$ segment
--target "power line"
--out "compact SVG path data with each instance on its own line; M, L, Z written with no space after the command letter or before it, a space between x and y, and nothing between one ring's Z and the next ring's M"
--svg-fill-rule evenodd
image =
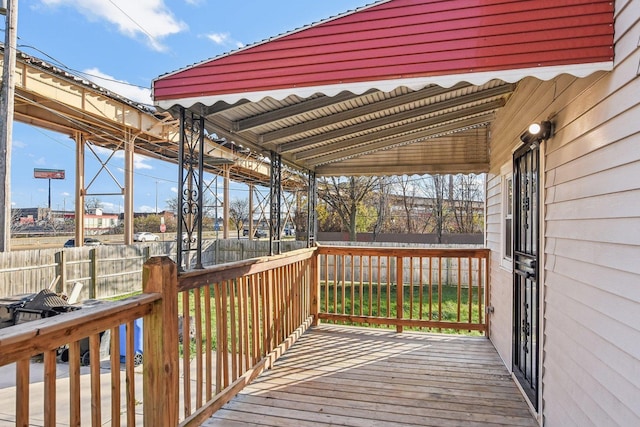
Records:
M80 75L75 77L88 76L120 84L127 86L143 89L149 89L149 87L136 84L120 80L110 78L93 74L81 71L68 66L58 59L50 55L44 51L34 46L26 44L19 44L17 48L27 48L32 49L47 57L49 59L54 63L54 65L58 66L71 74L78 74ZM151 106L151 104L138 103Z
M155 37L150 34L147 30L128 14L116 4L115 4L113 0L109 0L110 3L115 7L132 22L142 31L155 43L157 43Z

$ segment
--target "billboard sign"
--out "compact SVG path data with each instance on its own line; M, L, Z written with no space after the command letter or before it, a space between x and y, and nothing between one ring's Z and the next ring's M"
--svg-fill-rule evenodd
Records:
M65 170L49 169L44 169L34 168L34 178L49 179L65 179Z

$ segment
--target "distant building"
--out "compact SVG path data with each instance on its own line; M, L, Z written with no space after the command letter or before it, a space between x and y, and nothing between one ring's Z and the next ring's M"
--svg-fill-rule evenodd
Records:
M115 227L117 227L119 223L119 214L105 214L99 207L87 213L84 214L84 229L86 234L95 235L103 234ZM73 218L75 218L75 214L73 214Z
M75 212L63 211L56 211L45 208L13 208L12 213L13 221L23 226L40 225L53 221L58 222L75 221ZM121 222L119 214L104 213L100 208L89 210L84 216L84 229L86 234L91 235L95 235L104 234L120 224Z

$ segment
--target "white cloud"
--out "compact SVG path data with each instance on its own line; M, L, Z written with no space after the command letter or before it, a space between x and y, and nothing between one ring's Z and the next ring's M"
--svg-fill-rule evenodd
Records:
M187 23L177 20L165 4L164 0L108 0L40 0L44 4L51 7L62 6L67 6L75 9L90 19L96 21L104 20L116 26L119 32L130 38L144 38L149 45L155 50L161 51L165 50L165 46L160 42L162 38L178 33L187 29Z
M17 140L14 139L12 142L12 147L15 148L23 148L27 146L27 145L25 142Z
M147 163L145 163L151 159L141 155L134 154L134 169L137 170L149 170L153 169L153 166Z
M154 169L153 165L146 163L152 160L148 157L138 154L134 154L134 170L149 170ZM101 159L106 161L106 158L112 154L112 150L99 146L92 146L93 151L97 154L103 156ZM124 150L118 150L114 155L113 153L112 159L116 159L120 160L124 159ZM120 172L124 171L123 167L117 166L117 168Z
M245 47L243 43L232 39L228 33L211 33L204 36L211 41L218 45L223 46L233 46L237 48Z
M114 213L119 213L123 212L123 207L110 202L101 201L102 208L104 212ZM120 211L117 210L120 209Z
M145 205L140 205L136 210L136 212L149 213L154 213L155 211L155 207L153 207Z
M177 194L178 192L178 191L177 187L171 187L171 189L170 189L172 192Z
M42 166L46 164L46 159L43 157L37 158L39 159L34 160L34 164L40 166Z
M151 91L150 89L133 86L123 80L119 80L109 75L102 72L96 68L91 68L83 71L86 75L85 77L96 84L124 97L133 101L148 105L152 104Z
M207 38L215 43L215 44L222 45L226 44L229 37L229 33L212 33L207 35Z

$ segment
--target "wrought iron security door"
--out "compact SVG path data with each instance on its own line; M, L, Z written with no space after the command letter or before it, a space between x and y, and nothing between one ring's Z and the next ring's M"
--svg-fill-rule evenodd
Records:
M538 406L537 402L539 381L538 362L539 302L538 282L539 262L538 256L539 243L539 144L527 144L514 154L514 249L513 253L514 267L513 273L514 289L513 372L536 410Z

